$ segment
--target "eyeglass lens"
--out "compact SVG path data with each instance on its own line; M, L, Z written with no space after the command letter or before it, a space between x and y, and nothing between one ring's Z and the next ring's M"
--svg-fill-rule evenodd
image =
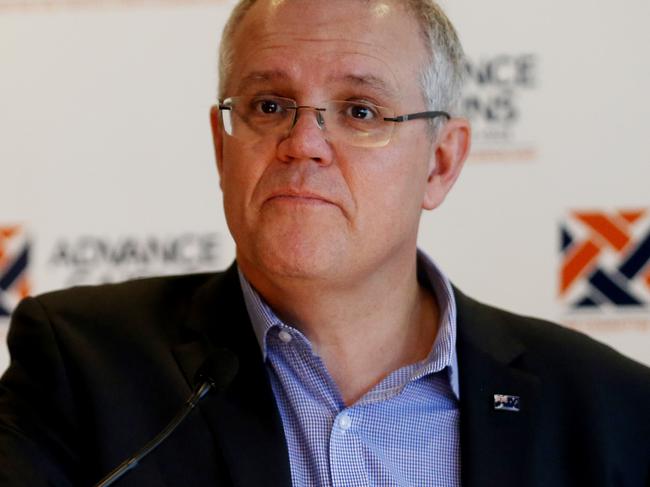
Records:
M298 106L294 100L277 97L261 97L234 97L226 99L221 105L224 130L233 137L247 139L266 137L288 137L299 116L305 116L307 111L314 111L318 126L325 131L325 136L333 141L361 147L378 147L388 144L395 125L383 119L394 116L391 110L361 101L330 101L323 103L321 107Z

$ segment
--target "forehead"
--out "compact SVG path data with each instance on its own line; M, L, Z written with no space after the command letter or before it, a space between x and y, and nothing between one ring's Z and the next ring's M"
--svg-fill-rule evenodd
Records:
M228 85L236 90L252 84L275 83L307 86L311 88L334 86L338 84L376 89L392 95L408 93L412 87L417 91L419 74L426 57L426 51L416 19L398 2L385 0L259 0L245 16L236 30L233 39L233 62Z

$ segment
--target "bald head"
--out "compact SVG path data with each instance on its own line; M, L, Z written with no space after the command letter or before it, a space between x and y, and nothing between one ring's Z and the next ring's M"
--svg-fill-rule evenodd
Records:
M375 15L390 15L394 8L405 8L413 15L419 26L419 32L412 33L421 37L427 52L427 58L422 66L417 66L418 74L423 96L427 105L430 110L444 110L452 113L456 113L462 87L464 54L455 29L440 7L432 0L350 0L367 4L369 12ZM288 2L319 3L323 4L321 0L240 0L233 10L222 34L219 59L219 99L232 94L227 93L228 82L236 54L235 38L247 14L253 7L271 10L280 9ZM413 63L421 64L420 59L414 58ZM387 36L392 35L386 31Z

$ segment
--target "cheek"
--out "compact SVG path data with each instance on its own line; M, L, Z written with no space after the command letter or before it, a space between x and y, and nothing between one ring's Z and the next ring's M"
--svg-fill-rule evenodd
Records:
M412 225L413 221L419 219L423 199L426 180L426 170L423 166L421 157L419 162L402 154L392 154L382 157L382 161L370 161L362 165L356 173L354 179L355 183L352 189L354 195L366 226L377 228L381 226L390 230L392 226L401 228Z
M262 177L269 160L275 153L269 148L259 144L251 145L244 144L239 141L229 141L232 143L224 144L221 183L224 199L224 205L227 213L236 212L238 218L243 218L246 211L250 206L255 188ZM265 158L264 154L269 154Z

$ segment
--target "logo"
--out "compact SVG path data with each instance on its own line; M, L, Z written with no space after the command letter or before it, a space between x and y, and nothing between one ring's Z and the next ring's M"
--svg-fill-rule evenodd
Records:
M24 231L20 226L2 226L0 230L0 318L8 317L18 302L30 293L30 285L27 274L30 251L30 246Z
M572 213L561 226L561 266L559 292L561 299L570 310L579 311L601 311L605 310L628 311L643 310L650 305L650 210L645 209L607 212L576 211Z
M538 74L538 57L532 53L514 54L502 53L468 60L465 65L466 75L466 84L462 101L462 112L472 121L473 133L473 147L470 158L474 160L490 161L532 160L537 155L536 145L532 139L535 130L528 125L527 112L529 108L529 93L536 89Z
M219 238L217 233L185 233L165 236L150 235L146 236L129 235L110 238L102 236L87 235L64 238L56 241L48 259L48 277L56 283L54 287L115 282L135 278L157 275L190 273L214 270L219 264Z

